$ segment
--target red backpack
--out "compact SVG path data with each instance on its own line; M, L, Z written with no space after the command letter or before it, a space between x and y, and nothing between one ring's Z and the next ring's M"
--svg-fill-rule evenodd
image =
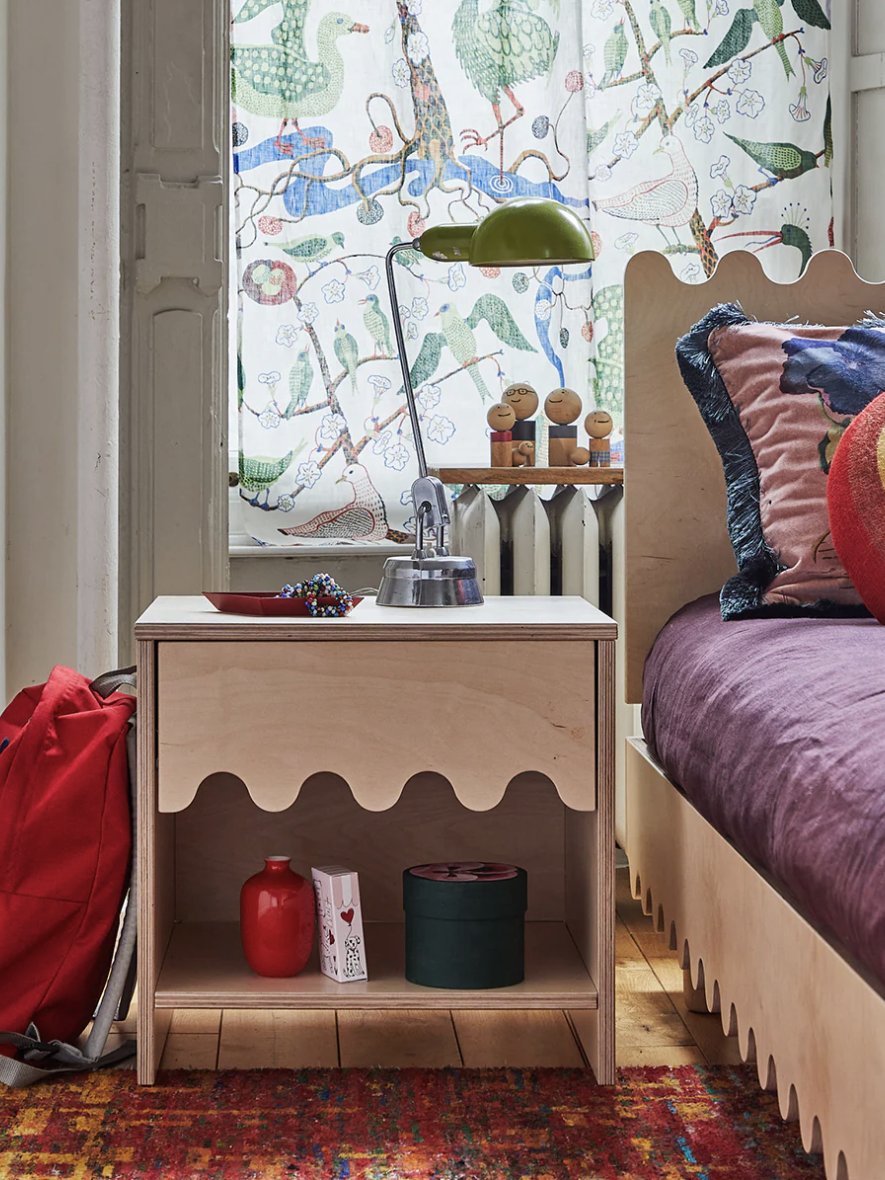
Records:
M51 1073L94 1067L128 1055L119 1050L103 1059L100 1054L130 971L135 933L135 891L130 896L111 986L108 982L123 900L130 882L132 827L127 742L131 745L134 771L134 697L114 691L122 683L135 683L131 675L113 674L94 683L69 668L55 667L46 684L21 691L0 717L0 1028L12 1031L0 1034L0 1081L24 1086ZM108 990L85 1053L63 1042L75 1040L92 1018L107 983Z

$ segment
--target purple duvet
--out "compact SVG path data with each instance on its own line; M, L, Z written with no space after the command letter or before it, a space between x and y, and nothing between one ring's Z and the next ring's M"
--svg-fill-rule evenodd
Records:
M766 870L809 917L818 921L885 984L885 628L873 620L797 618L722 621L717 596L709 596L684 607L663 628L646 662L643 713L645 737L660 764L710 823L752 861Z

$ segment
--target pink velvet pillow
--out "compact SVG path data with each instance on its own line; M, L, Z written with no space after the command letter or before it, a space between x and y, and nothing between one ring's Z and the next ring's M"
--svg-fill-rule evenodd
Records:
M865 613L860 597L842 563L831 538L827 506L827 476L837 444L852 420L885 386L885 332L875 327L810 327L751 322L736 305L724 305L711 311L676 347L681 369L721 455L728 488L728 525L740 572L724 586L721 601L725 619L749 613L811 612L821 614Z

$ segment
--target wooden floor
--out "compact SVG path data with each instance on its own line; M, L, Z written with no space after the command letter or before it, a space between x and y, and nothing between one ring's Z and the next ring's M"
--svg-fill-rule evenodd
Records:
M458 1066L579 1067L586 1064L580 1036L586 1013L556 1011L306 1011L176 1010L160 1067L165 1068L351 1067ZM626 868L618 871L617 966L617 1065L730 1064L740 1062L737 1039L723 1036L719 1016L690 1013L683 1004L682 971L676 955L630 895ZM114 1043L134 1034L134 1014L111 1035Z

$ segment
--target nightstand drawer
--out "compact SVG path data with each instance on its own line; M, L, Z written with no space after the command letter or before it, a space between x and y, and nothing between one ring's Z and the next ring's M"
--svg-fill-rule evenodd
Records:
M305 778L323 770L343 776L363 808L376 811L393 806L408 778L421 771L439 772L450 781L461 803L474 810L487 810L500 801L511 778L524 771L539 771L551 777L564 803L586 812L596 807L596 643L588 640L458 640L430 643L407 640L382 643L357 640L344 642L159 642L158 647L158 798L160 811L179 811L191 802L203 778L224 770L242 778L256 804L269 811L283 810L293 803Z

